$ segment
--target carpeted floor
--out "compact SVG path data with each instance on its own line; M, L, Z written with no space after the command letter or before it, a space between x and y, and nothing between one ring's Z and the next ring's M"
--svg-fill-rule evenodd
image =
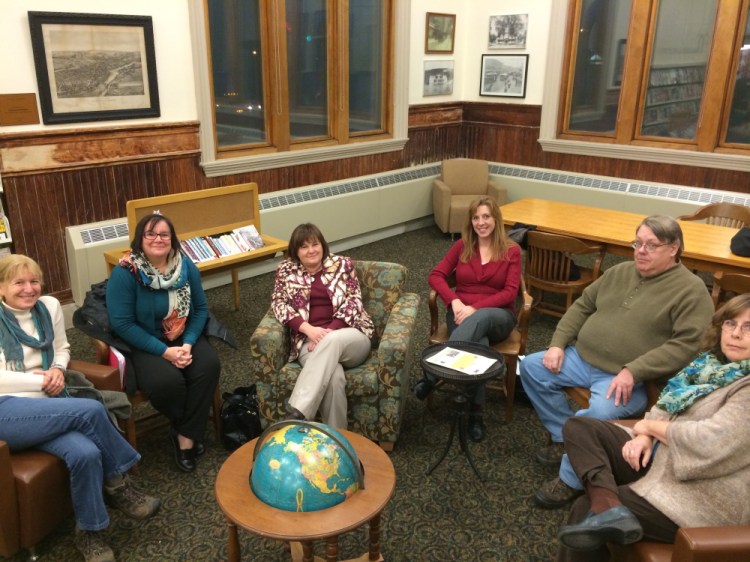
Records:
M386 561L551 561L556 551L556 530L566 517L565 510L550 511L534 508L530 497L541 483L555 475L555 471L540 466L533 459L534 452L546 443L546 433L522 393L518 394L513 422L504 424L505 401L501 395L490 394L487 410L488 437L482 443L469 445L486 482L478 481L456 443L446 459L429 477L424 474L446 443L450 404L445 396L434 399L430 408L410 395L399 440L390 456L397 472L397 491L383 514L381 546ZM139 472L134 477L143 489L163 499L162 511L153 519L137 523L112 510L112 523L106 535L119 561L212 561L226 559L226 523L215 502L213 487L217 471L229 453L216 443L212 431L207 437L208 450L194 475L183 474L175 468L167 441L167 427L161 424L139 438L139 448L143 456ZM274 274L266 274L241 282L241 310L233 310L230 286L208 291L211 309L232 329L242 348L236 351L217 343L223 366L221 386L224 391L252 382L246 342L269 305ZM421 294L422 300L413 353L417 356L427 343L428 320L426 275L450 247L451 239L432 226L344 252L354 258L401 262L409 268L410 276L405 290ZM74 524L72 518L38 546L39 560L53 562L80 560L71 538ZM285 545L240 531L243 558L268 562L289 560ZM544 349L554 327L554 320L533 313L527 352ZM341 536L340 545L342 558L358 556L367 550L366 528ZM75 358L89 359L94 356L86 337L72 329L69 335ZM413 361L412 382L421 376L418 359ZM316 545L316 554L324 556L323 543ZM25 560L24 552L12 560Z

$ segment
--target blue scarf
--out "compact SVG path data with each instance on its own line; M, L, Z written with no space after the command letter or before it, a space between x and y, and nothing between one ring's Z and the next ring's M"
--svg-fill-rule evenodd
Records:
M668 381L666 386L661 393L656 405L672 414L677 414L687 409L697 400L720 388L728 385L750 374L750 360L743 360L738 362L722 363L712 352L704 352Z
M44 304L39 299L31 310L32 319L39 335L38 339L26 333L20 326L16 317L11 309L5 305L1 306L0 323L0 347L4 353L7 369L18 372L25 372L24 357L24 346L42 350L43 370L48 370L54 358L54 350L53 346L54 330L49 312Z

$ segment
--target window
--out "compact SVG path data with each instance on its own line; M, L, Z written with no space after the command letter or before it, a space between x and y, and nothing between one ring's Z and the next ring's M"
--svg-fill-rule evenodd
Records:
M212 120L215 125L216 157L227 158L257 153L265 154L316 147L334 146L380 138L391 138L393 130L391 94L393 90L393 0L248 0L242 1L206 0L207 29L209 33Z
M669 151L669 162L747 170L746 158L750 150L750 27L748 23L749 0L568 0L567 35L558 37L564 53L560 72L551 78L562 85L560 99L550 103L554 121L543 114L542 143L547 150L661 161ZM599 143L602 152L591 152L592 143ZM693 154L680 158L674 151ZM545 106L554 94L547 92ZM571 141L570 151L564 147L566 141Z

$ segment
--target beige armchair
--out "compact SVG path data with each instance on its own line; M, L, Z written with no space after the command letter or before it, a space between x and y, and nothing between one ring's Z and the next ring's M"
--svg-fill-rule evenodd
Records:
M442 161L442 176L433 182L433 205L435 222L443 233L460 233L467 216L469 207L472 201L481 196L489 196L496 200L499 205L503 205L506 201L506 189L493 180L489 179L489 166L487 161L472 159L461 158Z

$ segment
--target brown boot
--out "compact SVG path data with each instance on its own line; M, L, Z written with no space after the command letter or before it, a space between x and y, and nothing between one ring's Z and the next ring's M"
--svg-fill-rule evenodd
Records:
M103 531L90 531L82 530L76 527L74 538L74 542L76 547L83 556L85 562L115 562L114 553L106 543L103 536Z
M154 515L159 509L161 503L159 499L145 494L137 489L132 483L128 476L124 475L122 484L114 487L105 486L105 496L109 504L132 518L141 520L146 519Z

